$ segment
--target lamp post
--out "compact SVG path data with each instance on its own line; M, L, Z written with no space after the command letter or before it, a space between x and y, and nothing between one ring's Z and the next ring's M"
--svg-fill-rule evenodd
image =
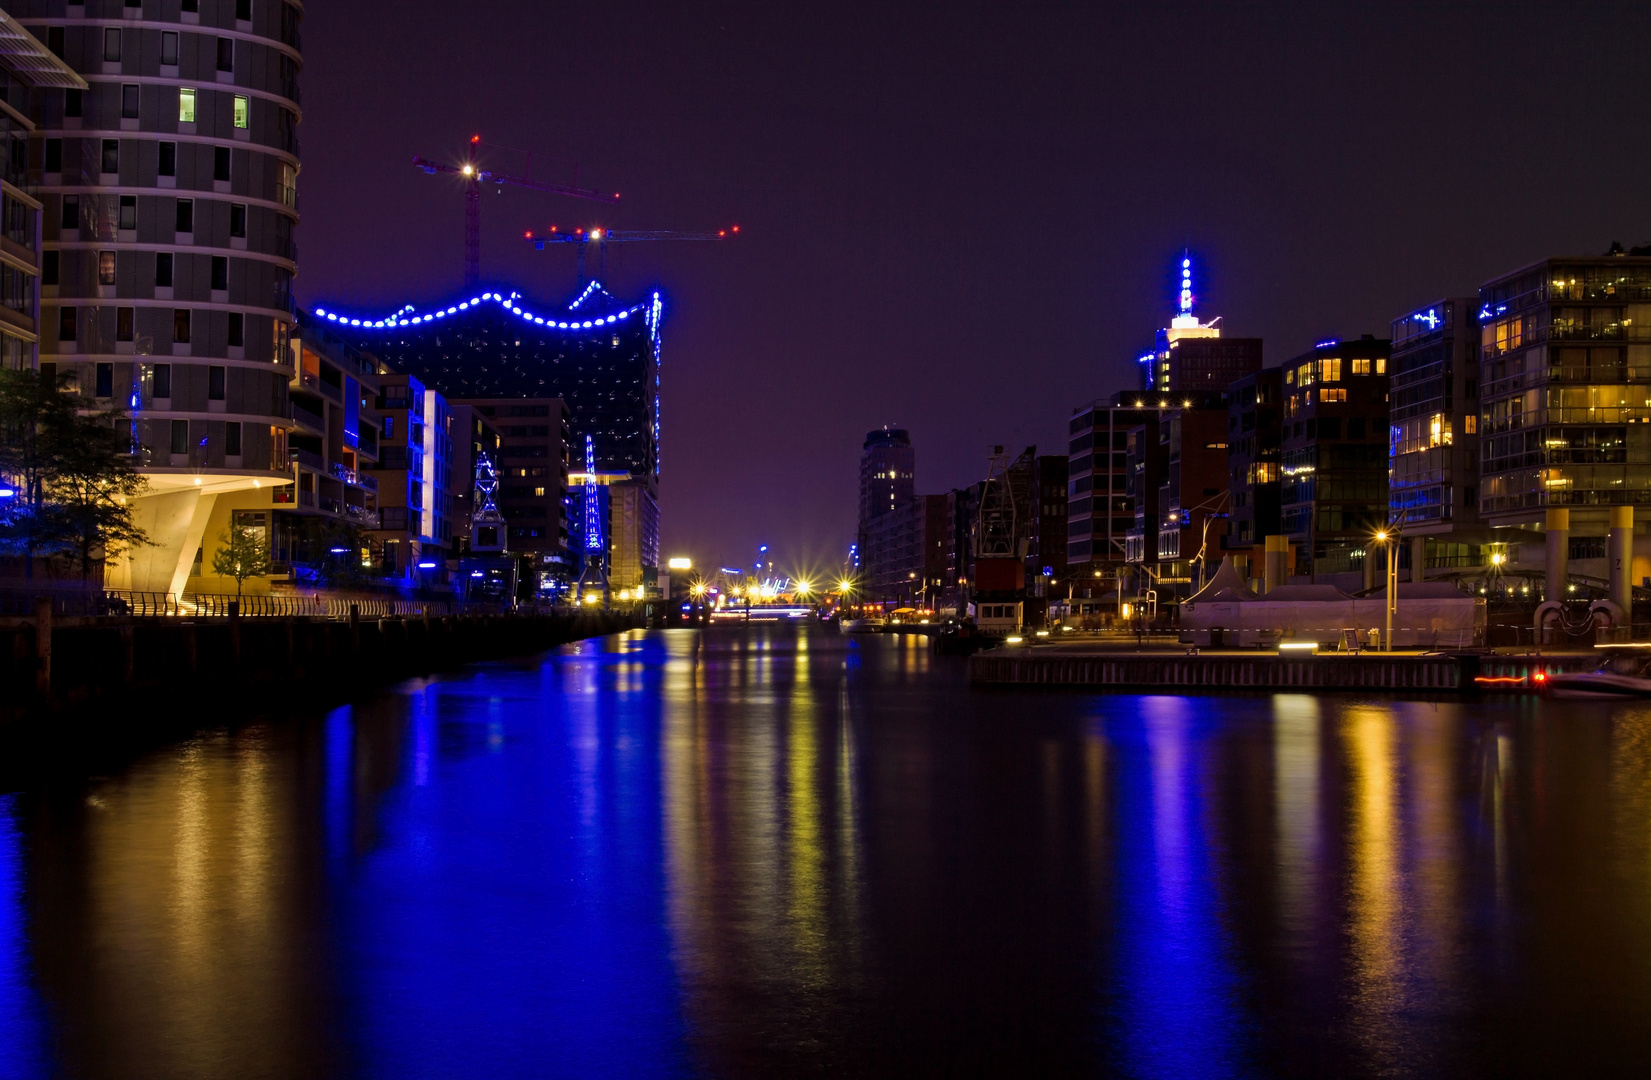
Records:
M1385 586L1385 632L1383 642L1383 651L1391 653L1394 612L1396 605L1396 575L1397 571L1395 535L1390 535L1387 530L1381 530L1376 535L1376 539L1384 544L1387 550L1387 560Z

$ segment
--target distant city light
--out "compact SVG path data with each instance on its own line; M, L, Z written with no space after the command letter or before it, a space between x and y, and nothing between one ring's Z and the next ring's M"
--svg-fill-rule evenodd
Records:
M668 560L668 568L672 570L690 570L692 567L692 559L684 557L675 557Z
M436 569L437 563L430 561L422 561L417 564L419 569Z

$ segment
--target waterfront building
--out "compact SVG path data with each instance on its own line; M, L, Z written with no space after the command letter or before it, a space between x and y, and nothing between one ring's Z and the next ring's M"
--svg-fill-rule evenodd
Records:
M1428 567L1444 570L1482 566L1490 531L1479 520L1478 477L1479 362L1480 334L1477 297L1444 298L1401 315L1392 322L1390 376L1390 451L1389 520L1397 525L1406 541L1405 556L1410 580L1422 581Z
M1479 289L1479 333L1481 337L1481 470L1479 509L1500 540L1508 569L1580 560L1577 570L1589 576L1607 577L1605 555L1615 507L1634 533L1645 532L1633 509L1651 503L1651 397L1642 386L1651 379L1651 259L1626 253L1584 258L1549 258L1495 278ZM1630 580L1643 581L1651 572L1643 542L1635 537ZM1546 530L1562 531L1564 543L1553 552L1535 537Z
M1367 335L1357 340L1327 340L1283 365L1283 409L1281 440L1281 530L1294 550L1294 579L1356 589L1380 582L1366 576L1375 564L1365 558L1377 532L1386 526L1388 513L1388 341Z
M566 408L566 446L571 465L582 465L587 437L615 515L612 587L655 589L658 576L661 299L657 292L637 303L622 303L593 281L571 301L558 307L536 304L516 292L486 291L449 304L423 309L409 305L392 314L363 317L357 313L318 308L316 313L339 325L392 370L411 375L452 401L494 402L532 409L553 398ZM563 482L557 456L519 460L515 469L546 468L545 476L502 476L501 486L546 492L511 496L523 512L543 511L543 516L511 521L511 549L536 551L542 579L572 538L549 504L551 484ZM548 456L560 426L555 414L540 417L495 417L501 428L526 427L523 445L540 439ZM515 438L502 431L506 468ZM566 513L571 496L558 496Z
M1282 406L1283 368L1262 369L1235 382L1228 392L1228 423L1229 525L1225 541L1226 549L1233 555L1241 576L1251 581L1262 577L1262 550L1266 537L1282 535L1280 473L1282 449Z
M182 594L218 497L290 483L288 386L294 375L292 282L295 251L300 6L287 2L119 5L109 1L65 5L59 0L13 0L11 16L81 75L84 89L62 81L32 103L40 153L31 161L43 210L40 361L70 373L97 406L127 409L150 493L137 502L135 520L154 542L106 568L105 581L116 587Z
M1214 552L1218 562L1227 517L1227 410L1223 395L1208 394L1147 414L1128 432L1126 458L1129 470L1128 494L1135 517L1125 538L1125 560L1135 571L1133 586L1123 593L1145 598L1150 614L1164 611L1195 590Z
M859 505L855 550L861 572L870 569L872 564L867 561L867 547L873 520L893 511L914 495L915 453L907 430L886 427L868 432L863 443L859 469Z
M14 370L35 368L39 364L40 322L40 282L42 263L42 207L35 175L31 171L31 144L48 100L67 93L84 94L88 83L11 15L0 12L0 353L0 367Z
M453 538L450 493L452 445L451 416L445 399L413 376L393 372L382 375L374 406L381 422L380 454L373 467L379 498L379 523L371 533L380 576L408 586L432 585L445 581L445 558Z

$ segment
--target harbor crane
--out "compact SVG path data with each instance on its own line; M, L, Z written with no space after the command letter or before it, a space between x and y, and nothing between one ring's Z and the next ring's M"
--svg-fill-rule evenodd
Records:
M620 200L619 192L608 195L598 191L571 186L552 184L530 178L531 158L523 175L519 176L483 168L478 158L480 139L479 134L470 140L467 157L459 164L442 163L415 155L412 163L427 174L444 173L459 176L465 184L465 282L468 289L479 284L480 228L480 192L483 184L494 184L497 191L508 185L588 200L616 203Z
M737 237L741 227L734 225L719 230L697 232L662 230L614 230L597 227L587 230L579 227L567 233L552 225L547 233L526 232L526 238L538 250L544 250L547 244L576 244L577 248L579 286L586 283L585 268L586 253L594 244L599 258L598 278L605 277L605 264L608 244L679 240L725 240Z

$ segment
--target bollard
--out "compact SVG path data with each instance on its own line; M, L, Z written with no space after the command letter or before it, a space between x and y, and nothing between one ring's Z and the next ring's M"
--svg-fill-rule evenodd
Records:
M35 637L36 691L42 702L49 702L51 694L51 652L53 628L52 603L50 597L37 597L35 601Z

